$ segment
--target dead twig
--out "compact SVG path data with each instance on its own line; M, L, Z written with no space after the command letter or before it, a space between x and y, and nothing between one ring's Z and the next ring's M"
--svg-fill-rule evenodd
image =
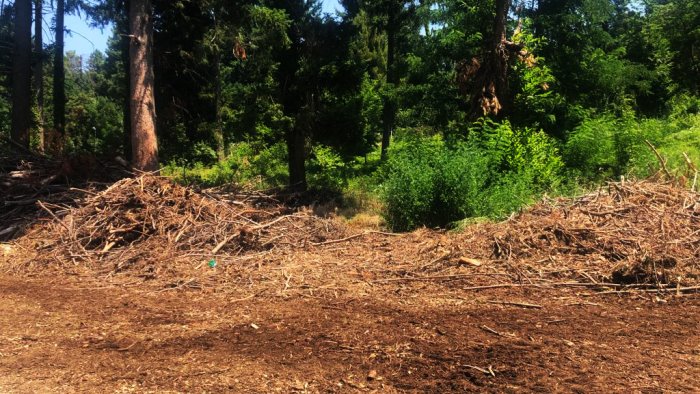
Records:
M367 231L362 233L356 234L343 238L337 239L321 242L316 243L312 242L311 245L316 246L320 246L332 244L345 242L354 239L367 235L372 234L376 234L388 236L395 236L393 237L401 236L401 234L392 233L377 231L371 230L373 231Z
M464 367L471 368L490 376L495 377L495 373L492 368L492 366L489 366L488 369L485 369L477 366L469 365L464 365Z
M479 328L490 333L494 334L498 336L504 336L503 334L485 325L480 325Z
M37 204L44 210L52 216L56 221L58 223L66 229L70 234L71 230L62 220L61 220L49 209L39 200L37 200Z
M494 300L490 300L486 303L495 304L513 306L523 307L524 308L540 309L544 308L542 307L544 306L535 304L519 302L504 301Z
M673 177L668 170L666 166L666 162L654 146L649 142L650 141L646 139L644 140L648 147L652 150L656 157L663 171L667 177L667 179L673 179Z
M433 276L410 277L398 278L389 278L373 280L372 283L402 282L415 281L424 281L447 280L453 280L470 277L481 276L493 276L493 273L470 273L468 274L439 275Z

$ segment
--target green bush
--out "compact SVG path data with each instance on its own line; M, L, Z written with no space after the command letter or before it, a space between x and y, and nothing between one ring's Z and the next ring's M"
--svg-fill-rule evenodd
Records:
M508 123L483 122L480 128L473 128L467 141L453 142L448 145L440 138L410 137L399 141L390 149L388 161L380 171L385 180L381 193L385 206L385 219L394 231L406 231L422 225L431 226L443 226L468 217L503 217L532 201L535 195L558 186L562 178L563 164L554 142L543 133L530 130L513 130Z
M175 177L178 182L187 183L195 183L207 186L214 186L229 183L235 183L257 189L263 189L284 186L288 179L288 171L286 155L286 144L278 143L268 147L256 149L252 144L242 142L230 145L230 153L226 160L210 165L205 164L210 155L216 154L211 150L203 150L202 156L207 160L203 161L198 160L192 164L187 161L172 161L163 168L163 174Z
M288 184L289 174L287 159L287 148L285 142L279 142L259 151L250 160L250 165L249 169L245 174L244 180L248 181L258 188L269 188L280 187Z
M345 163L341 157L332 148L321 145L316 145L313 149L309 159L307 167L308 181L309 188L319 190L335 192L340 192L347 183L345 175L346 168Z
M685 156L686 155L696 167L700 164L700 116L694 115L695 120L693 124L692 117L685 117L682 121L673 123L666 130L668 133L661 138L655 139L652 143L656 146L658 153L665 159L667 168L673 175L681 175L688 171ZM647 149L635 153L630 161L629 172L639 177L644 177L652 175L660 170L660 165L657 158L648 146Z
M93 96L82 93L70 97L67 104L66 121L66 131L69 138L66 142L66 151L71 153L84 152L90 152L101 155L110 155L121 150L122 144L122 124L121 109L119 105L102 96Z
M606 114L601 116L584 120L569 136L565 145L565 157L569 166L579 171L584 178L592 180L598 180L620 176L627 172L630 162L635 158L646 153L645 139L652 141L657 141L662 138L664 131L656 122L640 123L630 115L619 117L610 114Z
M656 173L660 166L657 158L645 141L649 141L665 159L670 172L677 173L686 171L687 167L683 153L687 154L693 163L700 163L700 115L693 112L698 110L696 102L692 99L680 100L672 108L670 117L659 119L636 119L630 114L620 117L609 114L586 119L570 134L565 146L565 157L569 167L579 172L584 179L594 181L626 175L645 177Z
M500 174L517 173L519 178L527 178L534 188L542 190L556 186L560 183L564 164L558 149L556 141L540 130L535 130L528 128L514 129L508 121L497 123L487 119L484 119L471 129L467 141L489 158L494 171Z

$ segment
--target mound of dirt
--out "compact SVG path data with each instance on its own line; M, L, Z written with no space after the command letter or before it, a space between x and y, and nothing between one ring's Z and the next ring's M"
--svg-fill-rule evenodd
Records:
M293 211L282 205L257 206L251 203L214 198L179 185L160 177L143 176L119 180L102 192L96 193L76 204L75 208L60 209L53 211L46 207L53 220L39 224L22 239L19 244L39 251L31 262L74 266L78 265L103 268L117 272L135 268L146 269L145 278L154 273L154 265L161 263L170 264L179 259L199 260L206 258L215 258L217 254L236 255L323 241L344 231L330 221L301 211Z
M647 285L651 287L668 286L692 286L700 284L700 196L685 189L666 184L646 182L610 183L607 188L574 200L564 199L541 203L503 223L481 226L467 233L469 238L482 240L477 244L492 258L523 267L534 273L560 273L562 277L574 275L594 282Z

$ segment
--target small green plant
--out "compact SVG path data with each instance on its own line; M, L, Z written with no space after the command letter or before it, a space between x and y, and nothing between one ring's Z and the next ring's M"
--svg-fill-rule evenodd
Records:
M332 148L322 145L318 145L313 148L307 167L309 188L334 192L340 192L347 183L345 175L346 169L345 163L341 157Z
M466 217L476 215L480 210L479 192L483 189L488 178L488 167L486 159L465 144L461 144L455 149L447 148L443 141L437 138L408 139L394 147L390 153L390 158L386 165L387 181L383 184L382 193L386 208L385 217L390 227L397 231L406 231L422 225L431 226L447 226L450 222Z

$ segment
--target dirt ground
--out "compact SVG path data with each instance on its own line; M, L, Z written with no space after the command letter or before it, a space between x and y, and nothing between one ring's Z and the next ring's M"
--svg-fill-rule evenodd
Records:
M231 292L225 287L156 291L127 286L105 285L89 280L44 277L25 279L3 275L0 282L0 393L80 392L313 392L619 392L632 393L700 392L700 298L695 295L660 297L656 295L595 295L567 289L488 289L462 292L455 281L449 285L392 283L369 286L363 291L314 291L291 283L272 294ZM358 281L358 277L348 278L334 277L332 283Z
M198 193L159 179L135 178L89 190L64 187L64 191L6 181L7 198L0 210L0 356L0 393L142 392L339 393L366 392L543 392L700 393L700 199L697 194L669 185L643 183L610 185L608 189L570 201L546 201L502 223L477 223L461 233L424 229L402 235L352 227L336 218L318 217L310 207L299 210L222 191Z

